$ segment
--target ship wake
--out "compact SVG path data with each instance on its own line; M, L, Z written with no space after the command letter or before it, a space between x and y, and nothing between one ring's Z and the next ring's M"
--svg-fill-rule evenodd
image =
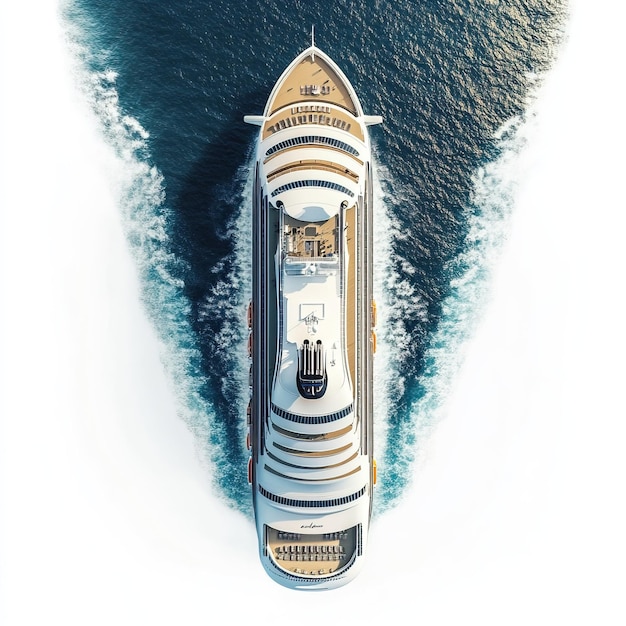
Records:
M213 268L208 294L201 302L194 302L187 296L185 280L190 271L187 261L174 244L176 220L165 191L164 179L151 155L149 134L136 119L124 112L116 89L117 73L108 63L106 50L94 51L87 39L86 28L77 14L65 22L75 66L74 72L84 97L95 115L102 138L110 149L108 166L124 232L140 278L144 309L158 335L162 362L178 401L178 413L194 434L200 455L225 503L249 515L251 511L249 488L245 480L245 447L244 442L246 387L244 361L245 303L250 286L249 248L249 209L251 185L248 169L243 168L229 190L229 199L238 198L238 209L224 229L224 236L235 241L235 253L224 256ZM207 365L206 344L211 346L212 362Z
M149 135L137 120L123 111L116 88L117 75L104 50L94 53L85 39L79 20L75 15L68 25L78 75L86 97L98 120L103 138L111 148L111 169L125 234L141 279L143 305L159 337L163 363L178 399L179 413L195 436L199 451L216 488L228 505L251 515L250 490L246 480L245 409L248 399L248 359L245 346L247 335L245 312L251 293L251 202L254 144L248 158L223 187L217 188L210 201L225 207L223 224L213 228L214 240L197 236L192 245L213 247L209 261L200 273L194 265L194 254L185 254L186 237L180 237L178 207L170 204L162 174L151 155ZM437 328L422 341L428 321L427 305L419 288L419 272L412 261L400 255L401 243L407 236L394 214L405 199L401 187L384 165L384 157L375 150L374 171L374 292L378 307L377 348L374 373L376 454L379 470L375 509L378 513L391 507L406 490L414 461L440 413L440 408L463 357L463 344L471 334L488 291L489 274L507 230L513 191L511 168L524 144L523 120L515 118L498 132L496 157L474 173L472 198L465 211L469 227L462 251L446 269L451 277ZM190 289L190 281L203 286L196 292Z
M427 339L423 352L418 354L410 340L417 324L426 323L426 313L419 297L414 279L415 269L408 261L394 254L394 242L403 237L391 217L396 196L393 182L379 172L379 214L375 217L387 234L377 239L378 255L391 261L379 263L377 289L383 296L382 357L376 362L382 377L378 409L384 416L386 436L378 439L379 473L381 477L377 505L378 513L387 509L401 497L409 483L414 462L423 450L432 430L444 414L444 404L463 361L465 345L473 334L489 299L490 279L509 229L517 180L522 172L522 159L532 112L523 117L515 117L501 127L495 138L495 153L493 159L477 169L472 179L470 201L465 209L468 228L463 247L447 268L451 277L448 292L442 302L442 313L436 328ZM424 363L416 377L410 374L412 361ZM406 405L396 399L407 398Z

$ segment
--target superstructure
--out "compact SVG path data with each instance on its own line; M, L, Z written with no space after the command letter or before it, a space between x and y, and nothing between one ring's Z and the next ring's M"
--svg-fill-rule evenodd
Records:
M248 409L250 459L248 473L251 484L261 560L270 577L291 588L323 589L341 586L354 578L360 569L366 548L376 470L373 454L373 416L372 373L375 344L376 309L372 292L372 187L371 150L367 126L381 122L381 117L364 115L354 89L339 67L313 43L286 68L271 92L263 114L246 116L245 121L260 127L253 196L253 293L249 311L249 338L251 399Z

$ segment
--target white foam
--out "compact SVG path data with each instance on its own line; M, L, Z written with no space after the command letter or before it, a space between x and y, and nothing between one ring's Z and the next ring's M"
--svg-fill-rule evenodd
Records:
M1 307L0 538L0 623L8 625L45 623L62 615L65 624L193 623L199 606L188 600L203 597L221 576L231 580L255 552L255 540L249 524L223 506L209 488L211 476L199 461L194 439L176 414L179 409L161 365L161 346L141 307L136 261L131 256L119 212L120 191L129 181L119 165L120 156L106 147L87 104L79 97L53 3L1 5L2 81L3 86L0 202L1 210ZM160 237L160 225L157 219L138 237ZM216 554L227 555L218 546L228 545L228 558L216 570ZM158 180L157 174L146 170L148 180Z
M190 436L174 415L176 407L159 364L158 343L140 308L134 262L128 254L109 177L111 161L67 77L67 61L50 2L1 5L2 113L1 211L2 377L0 436L0 559L0 621L8 626L45 623L61 615L65 624L207 624L228 610L235 620L251 616L260 625L275 622L277 610L309 624L320 620L319 597L277 588L262 572L255 555L256 541L251 525L225 509L209 489ZM623 211L620 158L611 147L624 145L618 84L623 8L615 3L577 4L569 49L539 97L539 132L530 140L530 171L521 182L508 243L485 318L466 355L460 379L403 503L373 524L368 567L352 585L324 596L324 615L349 615L351 622L389 621L390 610L423 624L618 623L623 620L624 505L621 496L625 470L620 361L626 351L621 308Z
M619 363L626 347L618 284L623 284L621 252L625 214L620 209L620 159L613 146L624 146L624 130L614 122L622 117L617 93L622 19L614 5L576 3L565 52L539 93L536 124L526 127L529 147L524 157L528 169L518 178L510 236L497 267L490 299L477 332L465 351L462 368L420 464L415 468L413 488L402 505L378 521L380 535L394 533L411 519L411 539L394 577L383 582L379 593L414 593L413 619L436 623L457 623L479 617L482 624L617 622L625 618L619 590L624 582L622 567L626 551L623 529L626 524L621 482L626 470L623 452L624 421L617 417L622 406Z
M221 364L229 371L222 384L228 398L236 397L237 414L241 417L237 423L240 434L238 441L245 456L246 407L249 399L248 374L250 365L246 348L248 335L246 307L252 296L252 217L251 212L254 169L249 164L238 170L236 183L240 194L240 202L237 210L231 217L224 229L234 244L233 258L228 260L228 271L225 270L225 261L214 269L224 276L218 280L199 308L200 320L205 316L222 320L221 329L212 339L215 344L217 352L221 353Z
M402 372L408 356L411 352L409 327L425 319L425 308L410 278L416 271L407 260L399 256L396 250L396 243L404 236L398 223L393 216L389 194L393 195L396 203L402 191L394 188L394 182L388 170L383 164L383 158L375 154L373 160L374 214L374 294L377 305L377 350L374 361L374 402L375 454L379 467L377 510L381 512L386 506L394 487L388 483L386 460L390 447L394 450L394 463L404 465L411 463L415 447L407 440L389 441L390 412L396 399L404 393L406 382Z
M374 360L374 404L375 452L380 462L386 446L391 398L397 393L402 393L404 382L400 373L400 368L402 347L407 343L407 332L400 322L402 315L397 309L401 300L399 293L408 282L402 280L393 268L396 257L393 249L393 245L397 230L386 202L386 195L380 180L389 180L388 171L375 159L372 164L373 168L374 202L374 295L377 307L377 349ZM384 487L384 476L381 472L380 488Z
M403 236L388 211L380 178L391 184L388 173L382 168L376 184L376 292L382 294L381 327L379 331L382 348L376 358L376 379L377 446L380 472L379 489L385 489L388 472L408 477L411 464L421 449L427 446L428 438L441 416L441 408L463 361L466 345L487 302L491 270L497 261L508 230L516 179L520 174L521 154L527 140L527 126L520 117L505 123L495 138L500 156L478 170L474 175L471 203L467 208L469 228L462 252L453 262L459 274L451 283L451 291L442 304L442 315L437 329L430 339L424 355L425 367L420 376L421 395L413 404L409 421L402 428L399 441L387 441L390 399L404 392L406 382L401 373L410 352L410 336L407 326L426 322L426 314L410 278L416 271L406 259L399 258L393 247ZM395 503L394 497L404 489L404 485L390 485L386 498L377 502L380 511ZM387 453L393 466L386 465Z
M205 456L219 469L227 463L224 447L216 444L223 429L203 390L205 378L201 368L201 357L190 322L191 306L184 293L184 283L180 277L182 260L169 251L168 214L162 173L151 162L149 134L136 119L125 113L120 105L116 84L118 73L112 68L93 69L94 64L98 65L103 52L90 49L82 20L75 15L75 21L67 20L68 45L74 60L74 70L85 100L95 115L101 136L110 148L110 179L121 215L124 231L141 280L142 300L159 337L161 358L166 368L171 386L178 399L177 413L188 424ZM228 279L216 284L209 302L204 304L215 314L220 311L225 321L221 333L214 338L218 347L228 348L243 336L240 328L242 316L231 310L232 293L238 290L234 280L240 272L233 268ZM234 375L223 380L223 386L238 380L243 390L244 371L233 367ZM241 416L246 406L242 398ZM243 449L243 431L240 440ZM241 419L241 431L245 427Z
M527 141L528 126L534 117L530 113L528 119L514 118L505 123L494 137L499 155L496 159L479 168L473 176L471 202L467 209L469 229L461 253L452 263L462 272L450 283L450 293L443 302L440 322L425 351L425 367L421 377L423 394L414 404L412 411L415 428L422 442L439 421L441 404L445 401L465 356L467 342L474 331L489 298L491 273L500 256L501 250L510 228L509 220L513 207L516 184L523 173L523 151Z

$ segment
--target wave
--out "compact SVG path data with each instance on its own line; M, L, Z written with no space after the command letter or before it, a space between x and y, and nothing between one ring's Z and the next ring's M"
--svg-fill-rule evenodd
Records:
M377 512L387 509L396 494L394 477L396 461L388 450L396 451L411 445L411 441L396 439L396 399L402 396L406 389L406 374L404 364L412 356L410 328L424 321L426 315L424 306L412 280L415 270L409 262L398 254L396 244L403 236L399 221L394 215L394 207L400 194L389 170L384 164L384 156L374 150L373 166L374 204L374 290L377 304L377 350L374 361L374 407L375 449L384 451L380 457L377 488Z
M236 470L228 458L230 434L215 409L198 339L191 322L193 318L192 304L185 294L185 262L172 251L172 211L168 206L163 175L152 161L150 150L150 135L137 120L123 111L116 88L117 72L109 65L107 50L95 50L89 39L88 25L76 14L66 16L65 27L74 63L74 73L82 93L94 113L102 139L112 149L113 157L112 177L124 232L140 278L143 306L159 338L162 363L172 384L178 403L178 412L195 436L198 448L216 487L223 495L227 504L249 514L249 490L230 478ZM212 296L200 311L200 315L223 315L224 322L219 336L214 338L218 345L225 347L240 343L242 348L233 352L244 354L242 325L245 314L235 314L233 304L242 302L240 287L247 288L243 277L247 275L242 251L232 269L214 287ZM238 389L245 389L242 376L236 374L247 370L234 364L222 383L237 397L241 416L245 415L245 404ZM241 182L243 196L250 193L250 186ZM243 418L239 441L243 444Z
M447 268L451 276L449 293L443 301L441 319L424 352L424 369L416 382L408 418L396 425L393 441L389 441L383 457L384 465L393 473L381 502L383 511L394 504L408 486L412 466L436 424L444 415L443 406L464 357L464 347L474 332L489 299L490 279L509 230L521 160L526 143L529 114L513 118L501 127L495 137L496 148L493 159L479 168L472 178L472 194L466 210L469 227L462 250L452 261ZM392 295L397 316L407 305L396 300L403 296L401 290ZM408 297L413 294L409 288Z
M67 20L79 81L99 123L102 136L115 156L114 178L123 227L141 279L143 304L161 342L162 360L178 399L179 413L193 433L215 486L229 505L250 516L250 493L245 477L245 407L248 400L245 307L251 293L251 208L253 145L248 159L223 190L219 185L210 201L228 207L228 216L213 234L227 244L199 274L190 255L180 254L174 244L177 213L168 203L164 178L150 152L150 135L138 120L123 111L116 88L117 72L107 51L88 40L91 26L75 14ZM416 454L439 415L439 410L463 357L463 344L472 333L488 292L490 272L508 228L515 182L509 167L522 150L524 119L517 116L502 127L496 137L495 157L475 172L472 182L473 194L465 212L468 230L462 250L444 270L451 277L438 325L418 355L416 336L424 335L430 316L418 283L421 271L399 253L408 234L394 214L403 201L403 192L384 164L384 157L375 150L374 173L375 213L374 278L379 314L377 355L375 361L375 411L376 447L380 452L376 511L385 512L404 493ZM189 278L204 286L197 299L187 290ZM213 244L197 236L193 244L199 248ZM418 357L424 360L418 376L412 364Z

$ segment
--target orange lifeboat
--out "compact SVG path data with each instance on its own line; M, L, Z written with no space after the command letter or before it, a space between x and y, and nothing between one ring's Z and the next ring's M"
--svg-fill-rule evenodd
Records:
M252 481L253 475L253 471L252 458L250 458L248 462L248 481L251 485L253 481L253 479Z
M372 299L371 304L371 316L372 326L376 326L377 324L377 308L376 301Z
M373 330L371 334L372 345L372 349L373 353L376 353L377 343L377 337L375 332Z
M372 471L372 476L373 484L375 485L377 481L377 463L375 459L373 460Z
M246 436L246 447L249 451L251 447L251 442L250 433L248 432Z

